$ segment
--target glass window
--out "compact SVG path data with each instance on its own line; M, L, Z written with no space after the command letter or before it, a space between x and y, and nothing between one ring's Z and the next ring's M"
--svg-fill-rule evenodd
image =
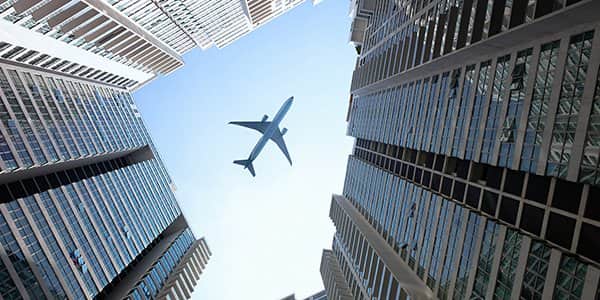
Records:
M442 115L444 107L443 105L446 93L447 93L449 72L445 72L442 76L440 84L440 90L437 99L433 100L438 102L433 104L431 111L435 106L435 116L433 119L433 126L430 140L429 145L429 151L435 151L439 148L438 141L438 137L441 133L441 129Z
M600 69L598 72L592 107L584 148L580 171L580 181L596 185L600 185Z
M521 164L520 168L524 171L535 172L537 168L537 162L548 112L548 108L554 79L560 41L555 41L541 46L541 50L536 74L528 119L521 157Z
M469 132L466 138L467 140L465 158L471 160L476 150L479 133L479 127L482 117L484 100L487 97L489 73L490 69L491 61L481 63L481 64L477 81L478 80L471 118L466 122L469 124Z
M442 201L442 206L440 211L440 215L438 219L438 223L436 227L435 240L433 252L429 266L429 271L427 281L427 285L432 289L434 289L437 283L437 278L438 270L440 266L441 262L442 249L441 248L444 241L445 236L445 228L449 225L450 221L448 211L453 208L455 204L451 202L447 201Z
M511 229L507 229L500 259L500 266L498 272L496 286L493 297L493 299L510 299L512 290L515 273L519 257L522 236L515 230Z
M510 55L508 55L498 58L496 63L495 76L493 80L492 93L491 97L489 99L489 106L487 118L484 131L483 142L480 161L486 163L492 163L492 157L494 146L496 142L496 136L500 121L500 116L503 104L502 103L504 95L507 89L508 84L506 82L509 73Z
M469 116L466 116L468 109L470 105L470 96L472 91L472 87L474 80L475 69L475 65L470 65L472 66L467 66L464 79L462 91L460 99L458 103L458 115L457 119L456 128L454 134L452 146L452 156L458 156L459 152L460 146L465 143L464 139L464 131L466 120ZM454 118L454 115L450 116Z
M453 299L465 299L467 291L466 292L472 261L473 263L473 254L476 242L479 238L478 235L479 225L482 217L471 211L469 214L465 236L463 246L462 252L460 256L460 261L458 271L457 271L454 295Z
M26 123L26 119L15 120L9 112L7 105L14 106L17 102L15 95L2 69L0 69L0 88L7 99L8 104L4 104L4 101L0 101L0 119L7 130L9 137L17 151L15 156L19 157L24 167L28 167L33 165L33 161L25 145L24 139L27 139L28 142L32 142L36 144L35 138L30 130L26 132L30 135L26 135L25 131L23 138L18 128L19 123ZM11 163L9 160L7 166L11 167ZM30 128L27 124L27 128L30 129ZM37 154L39 157L39 151ZM37 149L39 149L38 145Z
M532 48L517 52L517 58L512 73L512 78L509 91L508 109L502 127L500 139L501 143L498 160L498 165L504 167L508 167L512 165L514 152L516 146L515 141L518 129L521 125L519 123L525 97L526 88L530 67L532 52Z
M592 41L594 34L593 30L578 35L572 36L570 39L558 104L552 135L552 139L546 172L547 175L565 178L566 176L572 148L574 141L580 108L583 98L584 86L589 60L591 55Z
M523 281L523 285L521 291L521 299L534 300L541 300L549 262L551 250L541 242L537 241L532 241L530 249Z
M19 245L4 216L0 213L0 242L13 266L29 295L33 299L41 299L45 298L44 294L39 283L36 278L30 266L27 261L33 259L30 257L26 257ZM17 203L13 201L12 203Z
M431 198L427 215L427 221L424 230L425 230L419 256L419 264L417 270L417 274L421 279L425 273L426 264L426 260L429 256L430 245L435 241L431 239L434 228L437 215L436 214L439 206L440 200L439 195L431 194Z
M454 262L456 259L456 254L462 246L458 241L460 237L463 233L461 231L462 223L464 218L463 214L465 210L463 207L456 205L454 211L453 219L452 220L447 248L439 284L438 297L441 299L447 299L448 295L448 290L451 283L451 275L455 273Z
M587 265L572 257L566 255L562 257L559 268L554 291L554 299L565 299L569 300L573 299L581 299L587 269Z
M493 260L500 226L492 220L487 220L480 251L478 262L471 299L485 299L489 283L489 279L491 276Z
M442 129L443 129L442 133L441 142L439 149L438 148L439 153L445 153L448 149L448 145L450 137L450 133L453 117L454 119L456 100L458 91L460 75L461 69L457 69L453 71L450 82L450 89L448 97L445 114L443 117L444 121Z

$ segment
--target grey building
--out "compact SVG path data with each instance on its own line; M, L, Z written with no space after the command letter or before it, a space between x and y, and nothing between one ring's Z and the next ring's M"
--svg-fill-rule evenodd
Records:
M350 38L359 53L352 79L347 133L357 140L349 158L343 194L333 195L330 216L336 227L332 250L324 251L321 271L327 292L332 299L592 299L599 298L600 258L600 118L600 1L544 1L467 0L463 1L392 1L356 0L351 5L352 24Z

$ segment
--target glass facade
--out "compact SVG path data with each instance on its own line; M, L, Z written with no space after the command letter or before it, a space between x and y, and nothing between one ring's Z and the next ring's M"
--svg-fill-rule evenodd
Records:
M347 134L356 139L347 167L343 193L333 196L330 216L336 227L334 248L349 287L350 299L388 299L380 292L388 272L403 286L411 286L401 298L478 299L571 299L592 298L598 294L600 250L596 237L600 234L598 199L600 115L600 53L597 41L598 17L588 17L586 11L600 8L594 1L363 1L352 1L351 41L355 43L358 55L352 78ZM565 11L582 17L569 20ZM560 25L567 19L570 26Z
M112 87L11 66L0 64L0 146L2 150L0 165L4 180L0 185L0 253L5 252L1 267L15 272L2 272L5 277L0 285L0 295L5 299L16 299L19 294L27 293L33 299L56 298L82 299L95 297L108 287L118 283L118 276L126 276L130 264L156 242L161 235L181 214L171 188L171 180L163 166L129 92ZM149 299L158 293L175 265L195 239L188 228L139 285L139 292L150 290L138 299ZM146 153L143 158L136 158L139 152Z

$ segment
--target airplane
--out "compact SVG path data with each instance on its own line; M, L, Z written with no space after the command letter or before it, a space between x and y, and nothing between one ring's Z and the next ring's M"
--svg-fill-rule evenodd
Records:
M245 127L261 132L263 135L258 141L247 159L243 160L236 160L232 163L244 166L244 169L248 169L252 176L255 177L256 175L252 162L256 159L268 141L271 140L277 145L286 157L291 166L292 162L285 143L283 137L287 133L287 128L279 129L279 124L283 119L293 103L293 96L284 102L272 121L268 121L268 115L264 115L261 121L237 121L229 122L229 124Z

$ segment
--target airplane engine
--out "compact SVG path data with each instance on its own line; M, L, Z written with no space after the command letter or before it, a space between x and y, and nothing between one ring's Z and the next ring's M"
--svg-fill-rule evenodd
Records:
M268 117L269 116L265 114L262 118L261 122L263 122L267 121Z
M284 128L281 130L281 134L282 136L286 134L288 130L286 129L288 128Z

